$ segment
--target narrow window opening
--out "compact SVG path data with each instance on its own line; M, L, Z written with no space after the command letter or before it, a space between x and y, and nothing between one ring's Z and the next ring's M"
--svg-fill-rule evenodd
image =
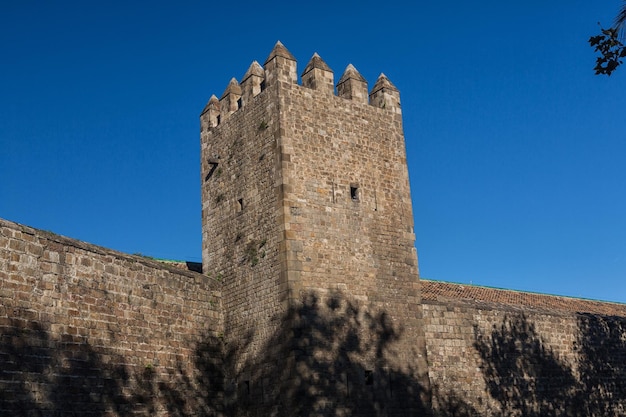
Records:
M365 378L365 385L368 386L374 385L373 384L373 371L369 370L365 370L364 376Z
M242 98L239 98L237 101L237 107L239 110L242 106Z
M265 385L266 385L266 381L265 378L261 384L260 383L261 393L261 402L264 404L268 402L268 400L266 397L266 390L267 392Z
M350 194L351 200L355 201L359 201L359 190L358 185L352 184L350 187Z
M217 115L217 124L218 126L221 122L221 115Z
M244 205L243 198L239 198L241 199L238 199L238 205L239 203L238 210L238 211L242 211L244 207Z
M262 82L261 80L260 87L261 91L264 91L266 87L266 83L264 79Z
M374 192L374 211L377 211L378 205L377 198L377 194L375 189Z

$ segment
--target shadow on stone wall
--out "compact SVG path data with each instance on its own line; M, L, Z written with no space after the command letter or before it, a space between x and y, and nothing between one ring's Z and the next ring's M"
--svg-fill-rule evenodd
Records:
M180 359L168 369L161 365L129 366L129 359L106 349L79 342L80 338L67 335L64 340L54 340L50 333L34 321L13 323L0 334L0 414L15 416L114 416L165 415L175 417L224 415L345 416L428 416L430 408L427 394L418 381L418 373L414 363L396 364L387 359L396 355L396 343L404 334L383 311L371 312L337 292L321 298L310 292L299 306L278 319L283 323L262 348L263 355L249 360L237 371L230 368L228 382L224 387L223 360L231 364L247 343L253 343L252 334L234 346L227 346L223 355L222 338L206 336L197 346L193 364Z
M626 318L601 316L586 314L579 314L578 321L580 335L577 345L579 357L579 368L580 390L582 398L580 402L582 408L580 414L590 416L626 415Z
M444 395L438 396L437 400L438 402L438 408L434 412L434 417L477 417L492 416L496 414L485 414L476 410L473 406L457 396L448 392ZM438 387L433 387L433 395L438 391Z
M220 407L223 376L221 372L220 339L208 337L197 348L197 358L192 371L180 361L164 375L159 367L141 366L139 371L125 363L125 358L105 349L97 349L86 343L79 343L74 337L67 335L61 340L52 340L50 334L37 323L19 321L4 329L0 336L0 415L23 416L114 416L163 415L162 410L167 410L170 416L215 416Z
M101 359L88 344L74 344L69 337L59 343L60 350L51 349L52 343L48 334L41 326L34 322L27 323L21 321L13 323L17 326L6 329L0 336L0 410L6 415L24 416L39 415L56 415L70 410L74 413L97 416L104 415L108 409L121 413L127 407L129 402L122 394L123 387L128 383L129 377L125 367L111 364L104 367ZM111 358L112 363L118 362L115 358Z
M79 338L68 335L58 341L36 322L10 319L0 334L0 415L23 416L113 416L166 415L175 417L224 415L327 416L430 416L430 403L414 361L401 365L392 359L404 353L397 350L397 343L405 334L384 311L370 311L338 292L321 297L309 292L298 307L291 310L281 319L286 321L262 348L263 355L246 361L238 368L228 367L224 377L222 360L232 364L247 343L253 343L252 334L232 346L226 346L226 357L222 359L222 339L207 335L196 346L194 359L180 358L171 366L129 366L127 358L106 349L79 342ZM548 347L528 318L521 314L508 316L488 332L475 328L475 345L488 394L495 407L486 411L453 394L438 396L437 417L504 416L547 417L625 415L626 393L626 319L582 314L578 316L577 364L567 363Z
M398 340L404 336L403 331L393 323L384 311L372 311L339 292L333 292L322 297L310 291L302 299L300 305L290 310L282 320L290 325L282 327L270 337L263 349L264 355L247 361L237 368L227 371L226 392L229 416L250 415L304 416L430 416L429 397L418 380L418 371L414 362L401 367L389 359L403 353L396 351ZM251 334L243 343L227 347L231 363L253 338ZM409 352L408 357L416 357L416 352Z
M204 338L197 346L194 353L195 360L190 365L178 359L175 369L168 370L168 375L164 377L157 374L154 369L147 368L143 371L136 397L140 397L142 403L149 405L153 408L155 404L162 406L167 411L166 415L170 417L205 417L218 415L222 409L223 399L223 383L222 342L220 338L208 336ZM154 416L154 411L149 414Z
M499 404L500 410L489 415L538 417L583 416L609 416L624 415L626 400L626 330L624 318L610 317L582 314L578 316L578 339L575 347L578 354L578 362L573 367L567 364L545 345L533 324L523 315L507 316L499 327L495 326L488 335L475 327L475 347L481 357L481 367L489 395ZM479 416L476 410L460 401L456 413L452 412L442 415L457 416Z
M494 326L490 334L483 334L477 327L475 347L482 361L482 370L489 393L501 406L502 415L512 416L517 415L532 417L546 417L572 415L578 406L577 381L570 367L559 360L555 353L546 347L537 333L534 326L524 315L506 317L499 327Z

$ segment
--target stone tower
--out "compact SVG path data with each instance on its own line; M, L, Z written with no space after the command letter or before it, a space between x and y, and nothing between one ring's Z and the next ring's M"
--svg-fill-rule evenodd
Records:
M225 377L225 399L231 415L424 415L431 408L420 307L420 291L399 91L382 73L368 94L367 81L349 64L335 87L332 69L315 53L302 72L299 85L295 57L278 41L263 66L254 61L239 82L233 77L220 98L212 96L201 115L203 271L222 280L225 328L224 343L228 367Z

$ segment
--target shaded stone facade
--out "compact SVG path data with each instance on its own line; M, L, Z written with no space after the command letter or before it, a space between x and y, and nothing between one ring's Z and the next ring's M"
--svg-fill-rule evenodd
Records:
M429 364L429 375L433 389L433 404L436 414L447 416L593 416L624 415L626 411L626 305L514 291L422 280L424 326Z
M222 373L221 338L224 333L221 310L221 289L218 282L201 274L184 270L142 257L128 255L0 219L0 416L65 416L192 415L201 412L212 416L221 409Z

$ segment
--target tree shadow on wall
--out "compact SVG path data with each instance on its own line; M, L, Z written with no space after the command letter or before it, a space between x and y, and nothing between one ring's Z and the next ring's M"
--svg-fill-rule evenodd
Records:
M552 417L570 415L578 408L577 381L570 367L566 364L562 363L554 352L545 347L534 326L523 314L519 316L506 316L499 327L494 326L490 334L483 334L479 329L475 328L476 339L475 346L482 360L482 370L489 393L501 406L502 415L536 417Z
M322 297L309 291L298 305L279 318L284 324L268 340L261 350L262 355L229 369L226 382L227 415L320 416L431 416L428 392L421 384L416 362L409 362L402 366L394 359L404 354L398 350L397 342L405 335L385 312L372 310L338 292L333 292ZM241 353L254 338L250 333L242 342L228 348L226 361L234 365ZM418 353L410 352L403 357L416 358Z
M8 324L0 334L0 415L15 416L89 416L93 417L150 415L165 414L160 410L166 410L169 416L216 416L221 404L220 393L222 389L221 340L207 336L196 348L195 362L188 367L181 359L174 368L161 372L158 367L152 368L147 366L139 371L125 363L125 358L105 348L95 348L73 336L65 335L59 340L53 340L50 335L38 322L10 319Z
M146 404L158 404L165 410L168 417L209 417L219 415L223 407L223 369L222 352L223 344L221 338L206 334L195 347L193 363L189 363L179 359L173 369L169 369L166 376L158 376L153 369L146 369L143 373L141 388L141 397Z
M6 328L0 336L0 406L1 414L14 416L51 415L78 415L103 416L110 410L122 415L129 406L129 401L123 394L123 389L130 377L124 366L113 364L104 366L100 356L87 344L76 343L74 338L68 335L62 340L53 342L46 331L37 323L21 320L11 320L12 327ZM111 358L113 363L119 363L115 358Z
M436 417L481 417L485 415L493 415L491 414L485 414L480 412L470 404L448 389L442 389L437 386L432 386L433 393L433 397L436 397L437 405L433 415Z
M581 415L593 416L626 415L626 318L585 314L578 314L578 327L581 332L576 345L579 356L579 369L580 391L583 398Z
M499 403L502 416L554 417L567 416L603 416L624 415L626 398L626 319L584 314L578 316L578 335L575 348L578 354L578 364L567 364L545 345L532 323L523 315L507 316L499 327L495 325L489 335L475 328L475 347L480 355L482 370L490 396Z

